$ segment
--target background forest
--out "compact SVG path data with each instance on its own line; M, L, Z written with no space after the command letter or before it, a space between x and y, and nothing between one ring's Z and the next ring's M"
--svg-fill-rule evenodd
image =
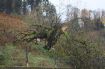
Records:
M105 69L105 50L104 52L105 46L105 18L105 10L96 10L80 9L69 5L66 7L67 11L68 12L64 12L67 14L66 17L65 21L62 21L61 14L59 15L57 14L55 6L48 0L0 0L0 67L37 67L42 68L60 68L79 69Z

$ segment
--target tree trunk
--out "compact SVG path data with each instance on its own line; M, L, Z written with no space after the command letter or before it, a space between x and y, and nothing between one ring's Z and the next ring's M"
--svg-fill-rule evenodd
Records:
M29 61L28 54L28 46L26 46L26 67L30 66L29 65Z

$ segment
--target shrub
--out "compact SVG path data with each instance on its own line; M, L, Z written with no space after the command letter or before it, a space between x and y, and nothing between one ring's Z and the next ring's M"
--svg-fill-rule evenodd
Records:
M102 64L103 63L99 64L98 63L97 61L96 64L92 62L95 58L95 60L96 62L97 58L96 60L97 57L101 57L105 56L103 54L103 50L99 44L101 42L92 41L92 39L87 37L85 36L87 36L85 32L85 35L82 31L82 34L80 31L79 33L73 34L68 34L68 35L67 39L65 36L62 36L58 42L55 47L56 47L55 50L57 54L58 52L57 56L65 60L64 61L64 62L73 66L74 69L94 69L97 67L95 66L99 67L100 65L100 68ZM98 65L96 65L97 63Z

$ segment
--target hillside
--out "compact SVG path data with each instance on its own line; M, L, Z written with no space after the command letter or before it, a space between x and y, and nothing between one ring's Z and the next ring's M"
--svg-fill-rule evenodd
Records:
M0 66L17 66L15 67L20 66L26 66L26 55L25 55L26 53L25 48L26 46L30 46L29 49L28 57L29 59L29 67L40 67L51 68L55 68L58 62L56 64L56 60L50 56L54 56L50 54L51 53L47 51L43 48L44 44L43 42L39 42L39 44L37 45L33 43L29 44L28 43L24 44L24 42L19 43L15 44L14 43L17 39L17 37L18 39L17 34L25 31L29 28L28 27L27 23L23 23L25 22L19 17L17 16L7 15L9 14L0 13L0 48L1 46L0 53ZM20 35L22 34L18 35L18 36L22 36Z
M27 29L27 25L18 17L6 14L2 13L0 13L0 30L4 29L7 30L14 30L21 31Z

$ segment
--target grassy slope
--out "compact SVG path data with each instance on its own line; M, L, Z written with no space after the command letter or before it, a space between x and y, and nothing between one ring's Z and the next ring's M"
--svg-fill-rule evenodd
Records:
M30 51L28 56L29 58L29 66L32 67L55 67L54 61L55 60L51 58L45 53L48 52L44 50L42 46L38 45L37 46L33 45L32 47L34 47L31 49L35 51ZM5 57L7 57L6 59L7 63L6 61L6 66L26 66L25 61L26 61L25 54L25 49L21 49L16 46L15 46L11 44L7 44L2 52L1 50L2 53L4 51L5 53Z
M8 42L4 47L0 47L3 49L0 49L0 56L2 55L4 56L3 61L4 64L2 65L0 63L0 66L22 66L26 66L25 60L26 62L25 52L25 48L21 47L21 44L20 46L18 45L14 45L13 43L9 43L8 41L12 40L8 38L4 40L5 41L6 40L9 40L6 42ZM29 66L34 67L46 67L50 68L48 67L52 68L57 67L57 63L56 65L54 58L51 58L52 53L49 52L44 49L43 48L44 44L42 43L38 44L40 45L31 44L30 47L31 45L31 49L29 53ZM11 30L16 31L14 30L18 31L22 31L24 27L24 29L26 29L29 22L29 26L32 22L33 23L35 22L29 18L25 19L27 23L25 23L22 21L23 20L15 16L8 16L10 15L0 13L0 29L5 29L6 31ZM1 56L0 58L0 62L2 60ZM1 37L2 37L2 36L6 37L7 36L2 35ZM3 40L4 39L0 38L2 40L3 42ZM16 33L15 31L14 33ZM23 19L24 21L24 18Z

